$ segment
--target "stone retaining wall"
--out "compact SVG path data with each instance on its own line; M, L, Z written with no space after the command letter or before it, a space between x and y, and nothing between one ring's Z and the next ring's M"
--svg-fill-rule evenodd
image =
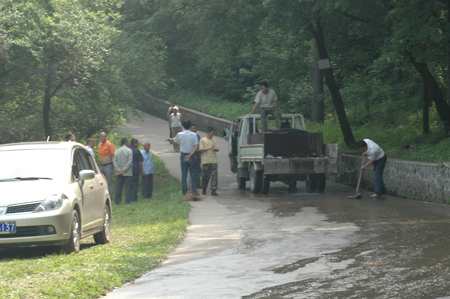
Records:
M439 203L447 203L450 199L450 162L442 163L428 163L388 158L384 173L384 181L387 194L406 198L429 201ZM350 185L356 188L360 168L362 161L362 157L360 153L356 154L352 153L339 153L338 160L338 172L337 176L330 176L333 182ZM198 125L199 130L205 131L208 126L214 127L218 136L222 136L222 132L224 128L229 128L231 122L227 120L218 118L183 107L179 106L184 119L192 122ZM155 97L145 93L140 93L139 96L144 104L143 110L148 113L163 119L167 119L166 115L170 102ZM363 173L360 189L365 190L374 190L374 178L373 167L369 166Z
M222 136L223 128L230 128L231 122L227 120L214 117L210 115L195 111L177 104L183 117L183 120L189 120L193 123L196 124L199 130L205 132L208 126L214 127L216 136ZM142 93L137 94L142 101L143 105L143 110L147 113L161 118L167 120L166 114L168 109L170 105L170 102L165 100L160 99L146 93L140 92Z
M439 203L447 203L450 199L450 163L429 163L388 158L385 169L383 179L387 194L412 199L421 200ZM335 182L350 185L356 187L358 179L359 171L357 171L361 166L362 160L362 156L359 152L357 155L345 153L340 153L338 160L338 174ZM360 189L362 189L374 191L374 177L373 166L369 166L363 173Z

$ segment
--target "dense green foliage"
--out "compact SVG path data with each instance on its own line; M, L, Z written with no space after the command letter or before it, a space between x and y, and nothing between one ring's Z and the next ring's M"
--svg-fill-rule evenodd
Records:
M324 132L333 132L331 139L351 148L355 139L370 138L400 153L404 144L430 146L450 136L449 76L450 38L449 0L380 0L365 2L354 0L300 0L295 2L284 0L139 0L108 0L104 1L78 0L15 1L6 0L0 3L0 27L0 142L42 139L49 135L60 140L66 131L72 131L81 139L109 129L122 121L127 109L139 110L139 103L133 96L133 90L141 90L166 99L174 99L186 106L230 119L236 110L242 114L250 110L261 81L267 81L277 92L283 112L300 112L308 119L316 119ZM332 69L324 71L313 79L316 59L330 57ZM217 102L223 102L225 108L217 106Z
M112 209L111 242L105 245L94 245L92 237L83 239L80 252L68 255L62 254L58 248L48 247L30 249L26 248L0 251L0 271L2 275L0 282L0 298L96 298L125 283L133 280L157 266L177 244L184 235L189 211L189 204L183 198L181 192L173 190L181 190L180 182L171 176L161 160L154 155L155 175L153 199L149 200L143 199L139 196L138 202L127 205L114 205ZM107 137L117 145L123 134L112 134Z

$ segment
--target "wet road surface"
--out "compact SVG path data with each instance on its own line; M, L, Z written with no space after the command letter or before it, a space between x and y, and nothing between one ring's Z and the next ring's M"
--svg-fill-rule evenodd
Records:
M363 192L362 200L350 200L345 198L354 193L354 188L328 183L325 194L307 194L302 181L296 194L288 194L286 185L279 183L272 185L270 195L252 194L249 189L238 190L235 176L229 170L226 141L217 137L219 144L219 197L207 195L203 201L193 202L186 238L164 263L138 280L108 294L107 298L356 298L450 298L450 248L450 206L427 203L388 196L379 200L369 198L370 192ZM145 114L143 122L133 120L121 129L142 141L149 140L153 150L164 162L174 176L180 178L179 153L173 153L172 146L163 141L168 133L168 122Z

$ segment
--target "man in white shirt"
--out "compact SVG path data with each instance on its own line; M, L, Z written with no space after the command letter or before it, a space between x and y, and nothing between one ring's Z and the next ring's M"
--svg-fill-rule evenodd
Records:
M363 166L362 166L360 170L363 171L369 166L373 164L375 179L375 188L374 193L370 197L376 198L380 198L385 192L383 181L383 174L385 166L387 160L387 156L378 144L369 139L365 139L357 142L357 145L361 152L363 152L363 157L367 157L370 161Z
M196 187L196 158L195 154L198 148L198 141L197 134L190 131L191 121L183 121L182 124L185 130L177 134L174 138L169 138L165 141L180 142L180 150L181 154L180 157L182 176L182 191L185 196L188 190L187 185L187 174L189 170L191 177L191 189L193 194L197 194Z
M277 102L278 98L274 90L269 88L267 82L262 82L261 85L261 90L257 94L255 100L254 99L255 104L252 110L249 114L253 114L256 110L258 106L261 106L261 119L262 131L268 131L268 127L267 120L268 115L271 114L275 117L277 130L281 128L281 114L278 107Z

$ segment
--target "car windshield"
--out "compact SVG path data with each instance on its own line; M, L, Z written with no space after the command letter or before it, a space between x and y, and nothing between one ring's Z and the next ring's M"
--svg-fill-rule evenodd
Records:
M0 151L0 181L11 180L23 180L58 179L68 174L70 170L69 165L67 150L63 149L30 149L26 150L18 150Z

